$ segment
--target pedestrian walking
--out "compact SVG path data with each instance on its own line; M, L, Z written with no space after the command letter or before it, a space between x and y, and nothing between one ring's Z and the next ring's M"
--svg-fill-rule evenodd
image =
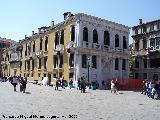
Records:
M55 90L58 90L59 84L59 80L57 78L56 83Z
M104 79L101 84L102 84L102 89L106 90L106 85L104 81Z
M70 90L73 86L73 80L71 79L69 83Z
M85 79L82 77L81 80L81 93L85 93L86 85Z
M25 76L24 80L22 77L23 82L22 83L22 89L23 93L25 93L27 82L27 78Z
M18 80L16 76L14 76L12 82L13 87L14 85L14 90L16 93L16 85L18 84Z
M62 88L65 89L65 81L63 76L61 83L62 83Z
M11 75L8 79L11 84L13 80L13 77Z
M77 90L80 90L81 89L80 84L80 79L79 77L78 82Z
M115 82L114 85L115 83L114 89L114 93L117 93L118 91L118 81L117 78Z
M145 85L146 81L143 81L142 90L141 94L145 94L146 90L146 83Z
M111 80L111 93L114 92L115 84L113 80Z
M24 91L23 90L23 86L22 85L23 81L23 77L22 76L19 80L20 88L20 92Z

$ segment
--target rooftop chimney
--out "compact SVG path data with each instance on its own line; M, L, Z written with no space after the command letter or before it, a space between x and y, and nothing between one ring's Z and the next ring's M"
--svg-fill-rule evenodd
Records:
M51 29L54 25L54 21L51 21Z
M41 28L38 28L38 33L41 33Z
M64 19L65 21L68 17L72 16L71 12L66 12L62 15L64 15Z
M34 35L34 31L32 31L32 37Z
M142 22L142 19L139 19L139 23L141 26Z
M25 40L27 37L27 35L25 35Z

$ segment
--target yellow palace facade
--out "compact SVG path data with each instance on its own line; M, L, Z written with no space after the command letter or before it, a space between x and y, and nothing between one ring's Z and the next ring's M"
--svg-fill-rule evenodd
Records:
M37 34L33 31L30 37L25 36L25 38L4 51L3 55L2 70L4 76L18 76L27 77L30 81L36 80L40 81L46 76L48 77L50 82L55 82L55 78L61 78L63 77L66 81L71 79L76 80L80 77L84 76L87 79L91 81L96 80L100 82L103 80L105 80L113 78L126 79L128 78L129 65L129 49L128 45L129 31L129 27L116 23L102 19L92 16L80 13L74 15L67 11L64 15L64 21L58 24L54 24L54 21L51 22L51 26L47 27L46 26L39 28Z

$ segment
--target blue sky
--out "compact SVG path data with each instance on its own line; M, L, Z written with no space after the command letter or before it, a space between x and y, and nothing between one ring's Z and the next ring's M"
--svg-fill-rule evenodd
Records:
M38 27L45 26L49 26L51 21L54 20L56 24L57 23L61 22L63 19L63 13L67 11L69 11L73 13L73 14L78 13L84 13L99 17L105 19L126 25L130 27L131 27L138 24L138 19L141 18L145 21L155 20L156 19L160 19L160 13L159 15L160 7L160 0L0 0L0 37L7 38L9 38L17 41L24 38L25 35L30 36L32 31L33 30L37 32ZM131 37L130 39L130 43L132 41Z

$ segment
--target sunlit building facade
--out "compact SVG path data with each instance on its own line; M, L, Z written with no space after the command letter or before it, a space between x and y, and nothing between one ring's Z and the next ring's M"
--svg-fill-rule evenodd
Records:
M77 80L81 77L85 77L89 82L94 81L98 81L100 84L104 79L104 81L115 78L120 79L128 79L129 69L129 40L129 27L116 23L106 20L92 16L80 13L74 15L67 11L64 15L64 21L58 24L54 24L54 21L51 22L51 26L38 28L38 33L34 33L32 30L32 36L29 37L25 36L25 39L21 40L18 44L14 46L14 53L12 48L11 53L8 52L4 53L4 59L7 54L11 54L9 61L7 61L10 65L10 70L7 71L9 75L26 76L30 80L37 80L41 81L43 77L47 76L51 82L54 82L56 78L63 78L68 81L72 79Z
M134 78L137 79L142 79L151 80L156 79L156 80L160 79L160 20L148 21L150 22L143 23L142 19L141 20L140 18L139 25L132 27L132 37L134 41L133 45L134 45L134 66L133 73L134 71Z
M2 64L3 62L2 63L3 59L3 51L11 46L15 41L14 41L10 39L2 38L0 36L0 76L2 76L2 66L3 68Z

